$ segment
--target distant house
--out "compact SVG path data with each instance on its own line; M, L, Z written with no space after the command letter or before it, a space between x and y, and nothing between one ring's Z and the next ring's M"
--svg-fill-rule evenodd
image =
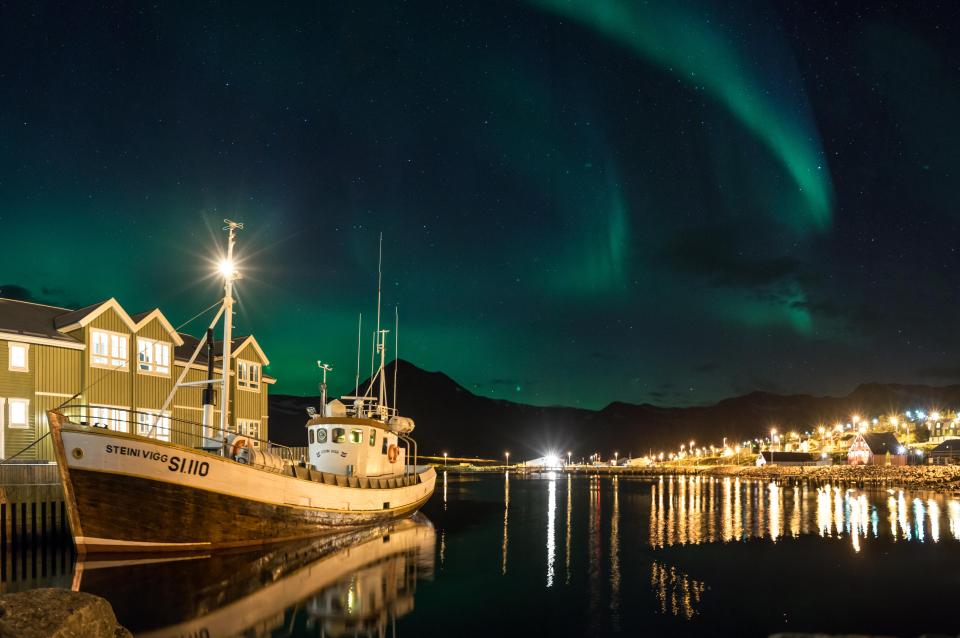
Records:
M853 465L906 465L907 461L906 450L891 431L883 433L858 433L851 443L848 449L848 464Z
M821 459L816 455L803 452L789 452L771 451L767 450L760 453L756 460L756 465L759 467L767 465L792 466L813 466L821 464Z
M933 464L943 465L960 463L960 439L948 439L940 444L931 451L930 456Z

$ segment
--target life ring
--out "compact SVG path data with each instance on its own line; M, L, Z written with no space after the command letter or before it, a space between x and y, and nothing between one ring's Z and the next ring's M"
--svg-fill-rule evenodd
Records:
M399 449L397 445L391 444L388 448L388 459L390 463L395 463L398 457L399 453Z
M234 439L231 449L231 457L236 458L242 448L247 447L248 443L248 439L241 436Z

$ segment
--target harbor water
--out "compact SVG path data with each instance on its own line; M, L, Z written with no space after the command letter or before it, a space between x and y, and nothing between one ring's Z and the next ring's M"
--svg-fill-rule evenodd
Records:
M418 517L389 525L310 542L263 550L153 559L80 561L60 553L41 574L29 561L13 559L4 582L6 592L39 586L67 586L110 599L120 622L137 635L183 638L223 636L532 636L681 635L764 636L779 632L807 632L918 635L925 632L957 633L959 623L951 605L960 575L960 495L810 482L777 483L717 477L594 477L559 474L441 474L435 495Z

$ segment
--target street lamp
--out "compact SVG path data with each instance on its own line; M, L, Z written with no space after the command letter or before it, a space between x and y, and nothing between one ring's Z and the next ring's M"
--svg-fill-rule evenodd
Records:
M444 463L444 467L446 467L447 463L448 452L447 454L446 450L444 453L443 451Z
M617 466L617 463L619 452L615 451L614 456L615 457L614 466Z
M571 465L571 461L572 453L571 451L568 451L567 456L568 454L568 465Z
M509 462L510 452L508 451L505 452L506 462L506 464L509 468Z

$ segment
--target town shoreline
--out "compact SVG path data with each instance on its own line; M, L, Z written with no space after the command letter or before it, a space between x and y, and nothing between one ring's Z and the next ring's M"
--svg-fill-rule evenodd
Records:
M556 471L578 475L623 476L640 477L677 476L703 476L726 477L756 480L807 480L844 483L867 486L897 487L943 491L960 491L960 465L894 466L865 465L799 466L693 465L667 466L654 465L646 467L569 466ZM545 470L517 467L482 467L461 465L445 468L452 473L484 473L509 471L513 473L532 475L543 474ZM443 472L444 468L440 465L437 472Z

